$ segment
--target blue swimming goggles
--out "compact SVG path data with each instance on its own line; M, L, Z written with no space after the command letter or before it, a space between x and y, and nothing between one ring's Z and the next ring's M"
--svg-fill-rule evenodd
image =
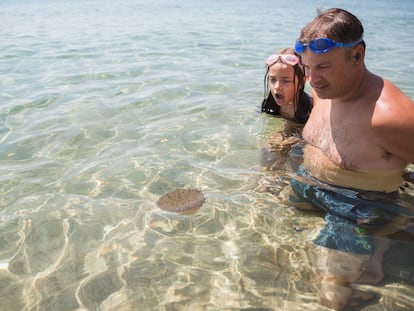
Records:
M336 47L341 47L343 48L352 47L358 44L364 40L361 38L358 40L353 42L347 43L343 43L332 41L331 39L327 38L318 38L313 40L312 40L307 43L303 43L299 41L299 39L296 40L295 47L295 52L298 53L304 53L307 47L309 47L310 51L314 52L315 53L325 53Z

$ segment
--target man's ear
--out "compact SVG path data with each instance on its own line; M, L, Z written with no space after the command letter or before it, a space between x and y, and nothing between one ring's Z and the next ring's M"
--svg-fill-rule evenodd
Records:
M353 59L354 63L358 63L361 59L363 59L364 54L365 51L362 45L360 44L358 44L354 49L352 52L353 56L352 57L352 61Z

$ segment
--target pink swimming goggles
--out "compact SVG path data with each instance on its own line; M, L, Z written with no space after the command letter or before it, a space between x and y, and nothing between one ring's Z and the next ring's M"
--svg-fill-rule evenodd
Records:
M300 59L295 55L291 54L273 54L269 56L266 61L266 65L269 67L271 66L280 60L283 62L281 63L285 63L292 66L298 65L301 67Z

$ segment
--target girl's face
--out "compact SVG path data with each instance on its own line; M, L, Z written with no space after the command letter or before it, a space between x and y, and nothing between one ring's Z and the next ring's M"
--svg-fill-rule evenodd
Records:
M295 93L298 87L298 83L297 79L294 79L294 68L290 65L278 62L270 66L268 73L268 80L269 88L274 99L277 104L281 107L287 105L289 105L293 103Z

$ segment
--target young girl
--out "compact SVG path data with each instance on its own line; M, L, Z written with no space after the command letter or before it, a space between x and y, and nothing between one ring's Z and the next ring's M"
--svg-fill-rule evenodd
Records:
M287 120L283 130L279 132L272 132L271 136L267 142L269 145L263 148L261 163L262 167L267 170L277 170L282 168L288 159L290 164L294 168L298 167L301 161L301 148L295 148L301 140L301 132L304 124L307 121L313 106L312 98L308 94L304 92L304 88L306 80L300 58L295 52L293 48L285 48L269 56L266 61L265 88L265 97L262 103L261 111L272 115L279 116Z
M299 56L295 53L293 48L285 48L269 56L266 61L265 88L265 97L262 103L262 107L261 111L268 114L280 116L286 119L295 121L302 124L306 122L312 109L313 105L312 99L308 94L304 92L305 80L306 82L304 71Z

